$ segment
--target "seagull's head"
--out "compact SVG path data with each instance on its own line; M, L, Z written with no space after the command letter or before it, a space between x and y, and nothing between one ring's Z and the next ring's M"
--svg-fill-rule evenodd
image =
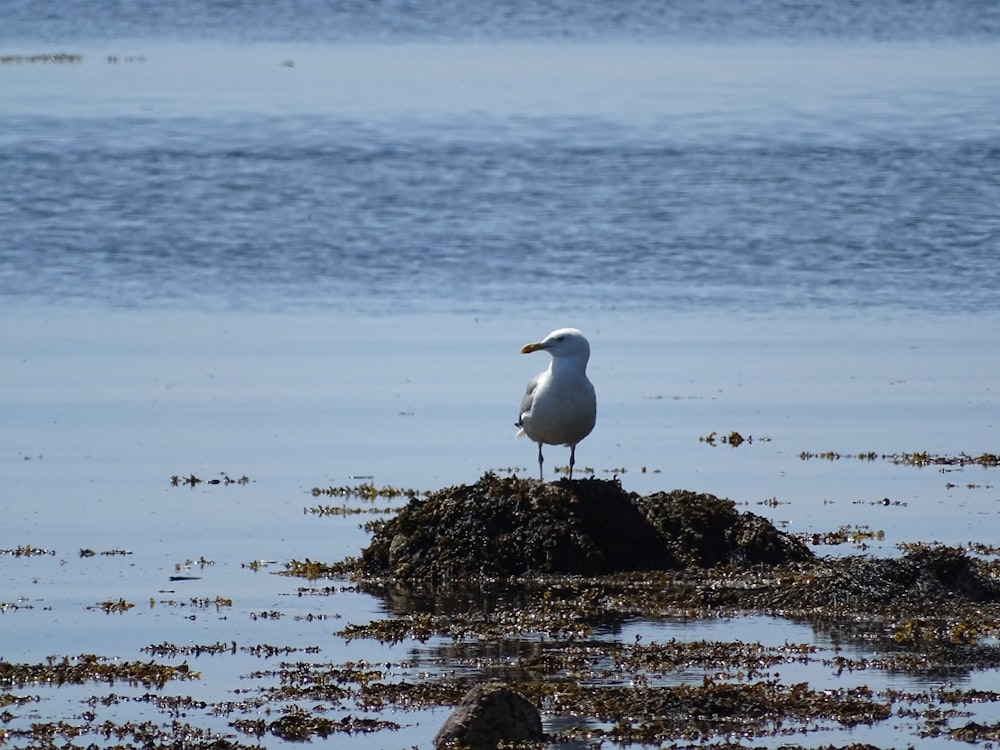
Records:
M521 348L521 354L527 354L542 350L549 352L554 359L564 357L581 359L585 363L589 359L590 349L589 343L585 336L578 330L574 328L563 328L554 331L540 341L527 344Z

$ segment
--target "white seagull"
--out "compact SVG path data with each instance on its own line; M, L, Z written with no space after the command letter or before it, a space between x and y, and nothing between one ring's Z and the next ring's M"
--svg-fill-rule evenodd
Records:
M548 369L532 378L528 384L520 406L517 437L525 435L539 444L538 457L540 480L544 482L542 444L570 446L569 475L571 479L575 460L575 446L593 430L596 419L596 391L585 374L590 352L589 342L579 330L572 328L563 328L554 331L541 341L527 344L520 349L523 355L544 349L553 357Z

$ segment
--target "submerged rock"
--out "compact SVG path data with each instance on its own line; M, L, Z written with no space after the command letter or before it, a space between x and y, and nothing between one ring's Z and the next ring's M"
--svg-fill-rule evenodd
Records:
M500 743L510 744L539 742L544 738L540 715L536 707L521 694L509 687L498 684L483 684L471 688L446 721L434 739L434 748L462 747L471 750L495 750Z
M366 574L411 578L454 579L542 574L600 575L633 571L670 570L726 564L774 564L811 559L813 555L801 541L775 529L769 521L752 513L736 511L733 502L706 494L681 491L644 496L625 492L617 480L588 479L545 483L486 473L477 483L443 489L424 498L414 498L396 517L376 525L371 545L363 551L361 563Z

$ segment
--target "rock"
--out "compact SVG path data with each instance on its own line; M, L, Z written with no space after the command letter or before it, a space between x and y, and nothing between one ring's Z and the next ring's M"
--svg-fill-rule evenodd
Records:
M574 575L595 576L634 571L675 570L726 565L772 565L812 559L813 555L801 541L780 531L762 517L736 511L733 501L681 490L642 497L626 492L617 480L586 479L545 483L513 477L504 479L488 472L475 484L445 488L425 498L415 498L394 518L377 524L370 546L361 553L364 574L415 580L450 582L472 579L532 575Z
M686 568L705 568L717 565L776 565L813 559L813 555L802 541L776 529L767 519L749 512L739 513L731 500L718 498L713 495L682 490L646 495L635 500L667 549Z
M434 747L440 750L451 747L460 747L472 750L494 750L499 743L538 742L544 738L539 712L523 695L505 685L491 683L478 685L470 689L446 721L434 739Z

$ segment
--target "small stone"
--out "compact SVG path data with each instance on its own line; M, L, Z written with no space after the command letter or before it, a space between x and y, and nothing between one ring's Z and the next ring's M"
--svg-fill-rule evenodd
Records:
M500 742L512 743L541 741L544 737L540 715L534 705L518 692L504 685L492 683L478 685L470 689L446 721L434 739L434 747L440 750L452 746L457 746L474 750L495 750Z

